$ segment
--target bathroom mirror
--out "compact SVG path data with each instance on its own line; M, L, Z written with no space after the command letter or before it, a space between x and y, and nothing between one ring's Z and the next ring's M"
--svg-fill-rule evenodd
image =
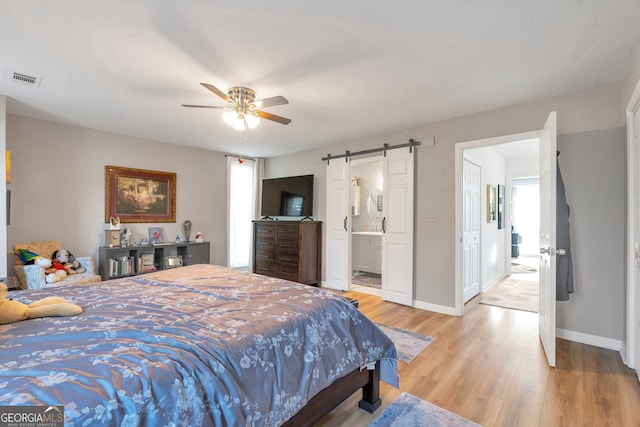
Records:
M376 189L369 193L367 200L366 206L367 212L371 219L375 220L381 218L382 214L383 204L383 199L382 190Z

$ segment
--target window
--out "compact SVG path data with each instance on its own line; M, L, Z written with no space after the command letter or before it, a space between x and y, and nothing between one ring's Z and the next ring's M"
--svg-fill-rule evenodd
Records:
M248 268L250 264L252 231L252 221L254 217L256 196L256 161L241 159L228 155L227 159L228 173L228 266L232 268Z

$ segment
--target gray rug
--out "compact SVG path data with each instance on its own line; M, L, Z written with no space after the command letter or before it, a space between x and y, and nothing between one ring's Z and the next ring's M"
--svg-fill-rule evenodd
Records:
M539 303L539 283L537 282L515 279L511 277L493 286L486 292L482 294L480 302L482 304L492 305L512 309L534 312L538 313Z
M389 337L394 342L396 349L397 359L408 364L433 341L432 337L421 335L414 332L379 324L377 324Z
M511 267L511 273L514 274L526 274L533 273L537 272L537 268L531 266L515 263L512 262Z
M369 427L389 427L393 426L398 427L404 426L437 427L449 427L453 426L458 427L480 427L480 425L469 420L416 397L404 391Z
M380 274L365 272L358 272L354 272L352 276L352 284L369 287L377 289L381 289L381 276Z

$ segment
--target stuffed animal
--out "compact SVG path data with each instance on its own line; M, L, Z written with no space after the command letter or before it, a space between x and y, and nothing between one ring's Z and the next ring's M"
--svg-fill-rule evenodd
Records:
M84 311L80 306L67 302L64 298L56 297L47 297L28 305L11 299L7 299L7 287L4 283L0 283L0 324L7 324L29 319L42 317L61 316L72 316L80 314Z
M53 265L52 260L47 258L40 257L35 260L35 264L44 267L46 275L45 278L45 282L49 284L57 282L65 278L68 275L64 269L56 269Z
M62 247L61 249L55 251L52 256L53 267L57 270L64 270L68 274L76 274L83 273L87 270L85 268L81 267L80 263L74 258L72 254Z

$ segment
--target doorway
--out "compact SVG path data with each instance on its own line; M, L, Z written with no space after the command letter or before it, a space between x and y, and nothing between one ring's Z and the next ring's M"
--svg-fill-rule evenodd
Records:
M533 279L537 270L535 266L539 259L537 255L537 237L539 230L538 226L530 225L529 210L539 211L539 193L533 197L531 184L537 179L539 166L539 134L533 132L466 143L459 149L460 163L464 165L468 159L481 166L480 191L480 221L479 233L480 237L479 293L484 294L510 280L514 282ZM456 310L459 315L463 314L467 295L464 286L466 277L470 277L471 272L467 272L463 245L459 261L456 265ZM464 196L465 192L464 173L456 184L462 197L456 209L456 214L461 219L456 221L460 229L460 238L464 241L465 229ZM498 221L498 212L490 212L491 199L492 189L499 187L504 190L504 198L501 206L500 221ZM516 220L524 232L522 237L517 231ZM514 253L514 249L521 250L519 254ZM526 243L525 249L518 245ZM523 275L526 270L531 274ZM520 209L527 210L523 213Z
M383 185L381 197L375 197L375 205L372 201L370 206L381 207L380 225L382 246L381 252L382 268L382 281L381 298L404 305L413 305L414 279L414 213L415 151L412 144L384 148L386 155L382 156ZM322 285L328 288L347 291L351 286L352 263L351 244L352 221L350 193L353 175L351 169L353 158L346 161L328 161L326 169L326 217L325 230L326 252L325 274L326 280Z
M539 306L539 241L540 217L539 177L526 177L510 179L510 208L511 216L510 241L511 245L510 258L510 264L507 268L507 275L487 289L481 296L481 303L506 308L537 313ZM537 156L532 156L531 160L537 164L538 160ZM504 160L509 164L514 158ZM529 161L526 157L519 161Z
M383 162L379 157L353 160L351 166L352 181L350 198L351 202L351 256L352 262L351 289L364 293L381 296L382 288L382 215L384 202L383 197Z

